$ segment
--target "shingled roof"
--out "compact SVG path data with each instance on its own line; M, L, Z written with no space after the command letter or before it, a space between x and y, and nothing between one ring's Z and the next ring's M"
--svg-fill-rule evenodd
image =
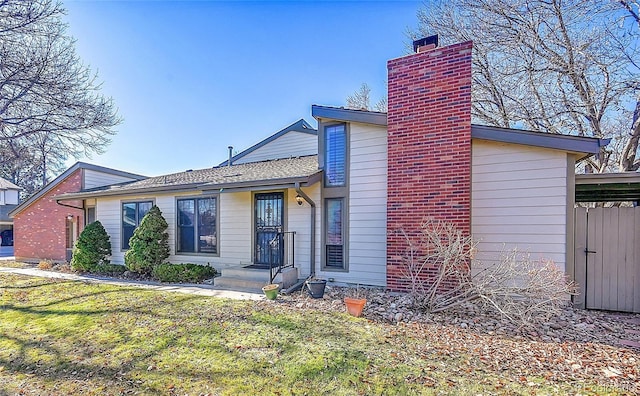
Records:
M5 179L0 177L0 190L10 190L8 189L15 190L21 190L21 188L13 183Z
M249 163L229 166L223 166L163 175L133 182L107 186L75 193L63 194L56 198L61 199L73 199L113 195L124 195L136 193L172 191L181 190L201 190L206 191L230 188L268 186L298 183L312 183L319 179L320 172L316 155Z

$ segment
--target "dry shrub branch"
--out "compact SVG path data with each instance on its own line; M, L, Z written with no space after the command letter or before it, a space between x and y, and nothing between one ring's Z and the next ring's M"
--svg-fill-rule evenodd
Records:
M499 261L474 276L474 288L484 303L497 311L512 322L525 326L546 322L551 318L560 314L563 306L567 304L569 296L576 294L577 290L575 283L569 280L553 261L546 259L532 260L529 254L520 254L516 248L508 252L503 252Z
M411 238L404 229L400 230L408 245L407 253L403 258L402 274L410 283L410 294L416 307L432 312L438 312L477 297L474 292L470 277L469 264L476 244L471 237L464 236L452 223L429 219L423 223L417 236Z
M568 301L568 296L576 293L575 284L567 279L564 273L550 260L531 260L530 256L519 254L517 249L502 254L498 261L472 276L470 267L478 244L471 236L466 236L450 222L429 219L422 224L418 234L412 237L403 229L399 230L407 242L407 249L403 259L402 269L403 277L408 281L413 304L416 308L434 313L448 309L465 302L480 299L487 309L493 309L512 322L524 327L530 326L547 321L561 312L562 308ZM472 264L481 266L477 261Z

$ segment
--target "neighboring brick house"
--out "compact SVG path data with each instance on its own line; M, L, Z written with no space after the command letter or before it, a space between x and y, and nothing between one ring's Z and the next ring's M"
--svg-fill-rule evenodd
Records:
M95 220L95 207L88 202L81 200L66 201L60 204L55 197L62 194L82 191L84 189L141 179L143 176L89 164L78 162L10 212L13 218L14 230L14 254L17 260L36 261L43 259L58 261L66 261L70 259L73 244L86 223L85 219L90 218L89 222Z
M568 225L573 223L575 161L599 152L606 140L483 126L471 125L471 42L440 48L426 47L413 54L389 61L389 114L324 106L312 106L312 114L318 122L317 131L301 120L260 142L216 167L164 175L118 185L90 188L86 185L77 192L59 193L51 191L50 200L85 208L93 207L111 238L113 263L123 263L129 237L151 205L158 205L169 224L170 261L210 264L223 272L216 284L235 279L259 279L258 284L269 280L261 271L272 263L294 262L301 278L313 275L341 283L385 286L394 290L407 290L407 280L399 266L408 246L392 232L401 227L413 235L427 216L452 222L466 234L480 240L477 269L492 262L502 249L514 247L529 251L534 258L546 257L571 274L573 249ZM72 208L57 207L59 218L64 218ZM295 234L295 240L277 240L282 233ZM48 238L39 243L56 243L60 255L62 242ZM31 242L31 253L36 253L37 242Z

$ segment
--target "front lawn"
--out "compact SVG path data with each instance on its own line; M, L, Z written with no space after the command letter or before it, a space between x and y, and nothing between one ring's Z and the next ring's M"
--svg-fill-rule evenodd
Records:
M478 350L478 346L495 343L496 350L501 351L500 343L513 341L501 339L481 340L483 336L444 326L394 325L353 318L344 313L302 308L295 301L282 298L276 301L235 301L114 286L0 274L0 395L25 394L31 395L106 394L231 395L402 394L625 394L625 389L596 383L598 377L559 377L544 367L524 373L496 365L490 350ZM557 345L573 355L572 345ZM529 349L527 345L512 345L516 348Z

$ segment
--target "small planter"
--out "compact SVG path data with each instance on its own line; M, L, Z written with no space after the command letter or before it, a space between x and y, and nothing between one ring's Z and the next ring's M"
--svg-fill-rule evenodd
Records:
M267 299L271 300L275 300L278 294L279 290L279 284L270 284L263 287L262 290L264 293Z
M366 303L366 299L362 299L345 297L344 300L347 310L347 312L353 316L357 317L361 316L364 307Z
M306 283L309 293L310 294L312 298L318 299L323 298L327 281L325 280L321 280L315 279L317 280L308 280Z

